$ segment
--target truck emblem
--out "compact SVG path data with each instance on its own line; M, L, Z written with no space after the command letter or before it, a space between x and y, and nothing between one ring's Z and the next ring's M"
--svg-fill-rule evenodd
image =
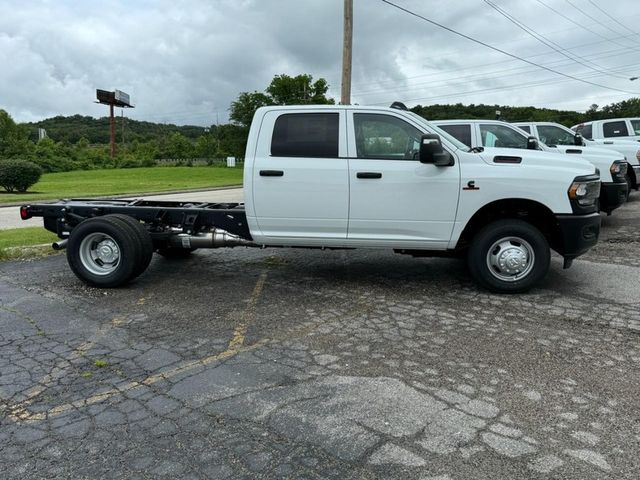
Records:
M466 187L463 187L463 190L480 190L478 189L480 188L475 186L475 181L472 180L468 182Z

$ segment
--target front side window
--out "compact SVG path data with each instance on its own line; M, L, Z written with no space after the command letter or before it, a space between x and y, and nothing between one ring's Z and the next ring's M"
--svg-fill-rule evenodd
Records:
M578 125L575 129L576 133L577 133L581 134L583 138L590 140L592 140L592 124L589 124L585 125Z
M468 147L472 147L471 134L471 126L467 124L445 124L440 126L440 128L448 133L464 144Z
M422 132L408 123L396 117L382 114L354 114L354 122L357 158L414 160L418 158Z
M575 145L575 135L560 128L555 126L541 125L537 125L539 140L548 145Z
M634 120L630 120L632 128L634 132L634 135L640 135L640 119L636 119Z
M607 138L611 137L615 137L628 136L629 135L627 127L625 121L616 121L612 122L603 122L603 135Z
M339 113L296 113L280 115L275 122L271 145L271 155L281 157L338 157L339 133Z
M527 149L528 141L526 135L518 133L517 131L507 126L490 124L480 124L480 130L482 141L482 146L487 147L516 148Z

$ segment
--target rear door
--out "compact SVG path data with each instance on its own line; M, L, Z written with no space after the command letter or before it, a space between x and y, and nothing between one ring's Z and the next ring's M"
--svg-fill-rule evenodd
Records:
M350 200L348 238L378 245L390 244L396 247L435 248L446 248L450 238L456 215L459 191L459 166L456 159L453 167L442 167L420 163L418 159L421 129L408 119L391 113L348 111L349 149L349 172L351 195Z
M253 172L253 199L257 225L262 235L271 238L281 238L300 239L302 244L308 243L303 239L346 239L347 232L349 195L348 166L346 155L346 130L344 109L322 109L297 112L285 109L266 112L260 131L273 133L266 135L259 135Z

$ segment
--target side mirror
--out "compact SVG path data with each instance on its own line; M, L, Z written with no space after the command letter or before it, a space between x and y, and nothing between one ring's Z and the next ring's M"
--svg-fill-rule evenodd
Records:
M583 146L584 144L583 138L581 134L577 133L576 133L574 137L574 145L579 146Z
M538 140L533 136L528 136L527 139L527 149L534 150L538 150L539 148Z
M453 166L453 158L448 152L443 149L440 136L436 134L424 134L421 138L420 143L419 162L426 164L433 164L437 166Z

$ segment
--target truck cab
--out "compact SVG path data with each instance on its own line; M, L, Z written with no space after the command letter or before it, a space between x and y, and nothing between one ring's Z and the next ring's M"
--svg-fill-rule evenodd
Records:
M438 126L466 143L471 147L494 148L498 146L541 151L550 153L559 154L558 160L566 161L571 157L578 157L590 162L598 169L602 182L599 203L601 210L609 214L624 203L628 197L629 188L626 177L628 166L626 160L622 154L604 149L581 147L575 146L574 133L570 138L574 145L567 145L563 143L552 143L545 137L549 143L543 141L531 130L527 132L516 126L501 121L491 120L447 120L433 122Z

